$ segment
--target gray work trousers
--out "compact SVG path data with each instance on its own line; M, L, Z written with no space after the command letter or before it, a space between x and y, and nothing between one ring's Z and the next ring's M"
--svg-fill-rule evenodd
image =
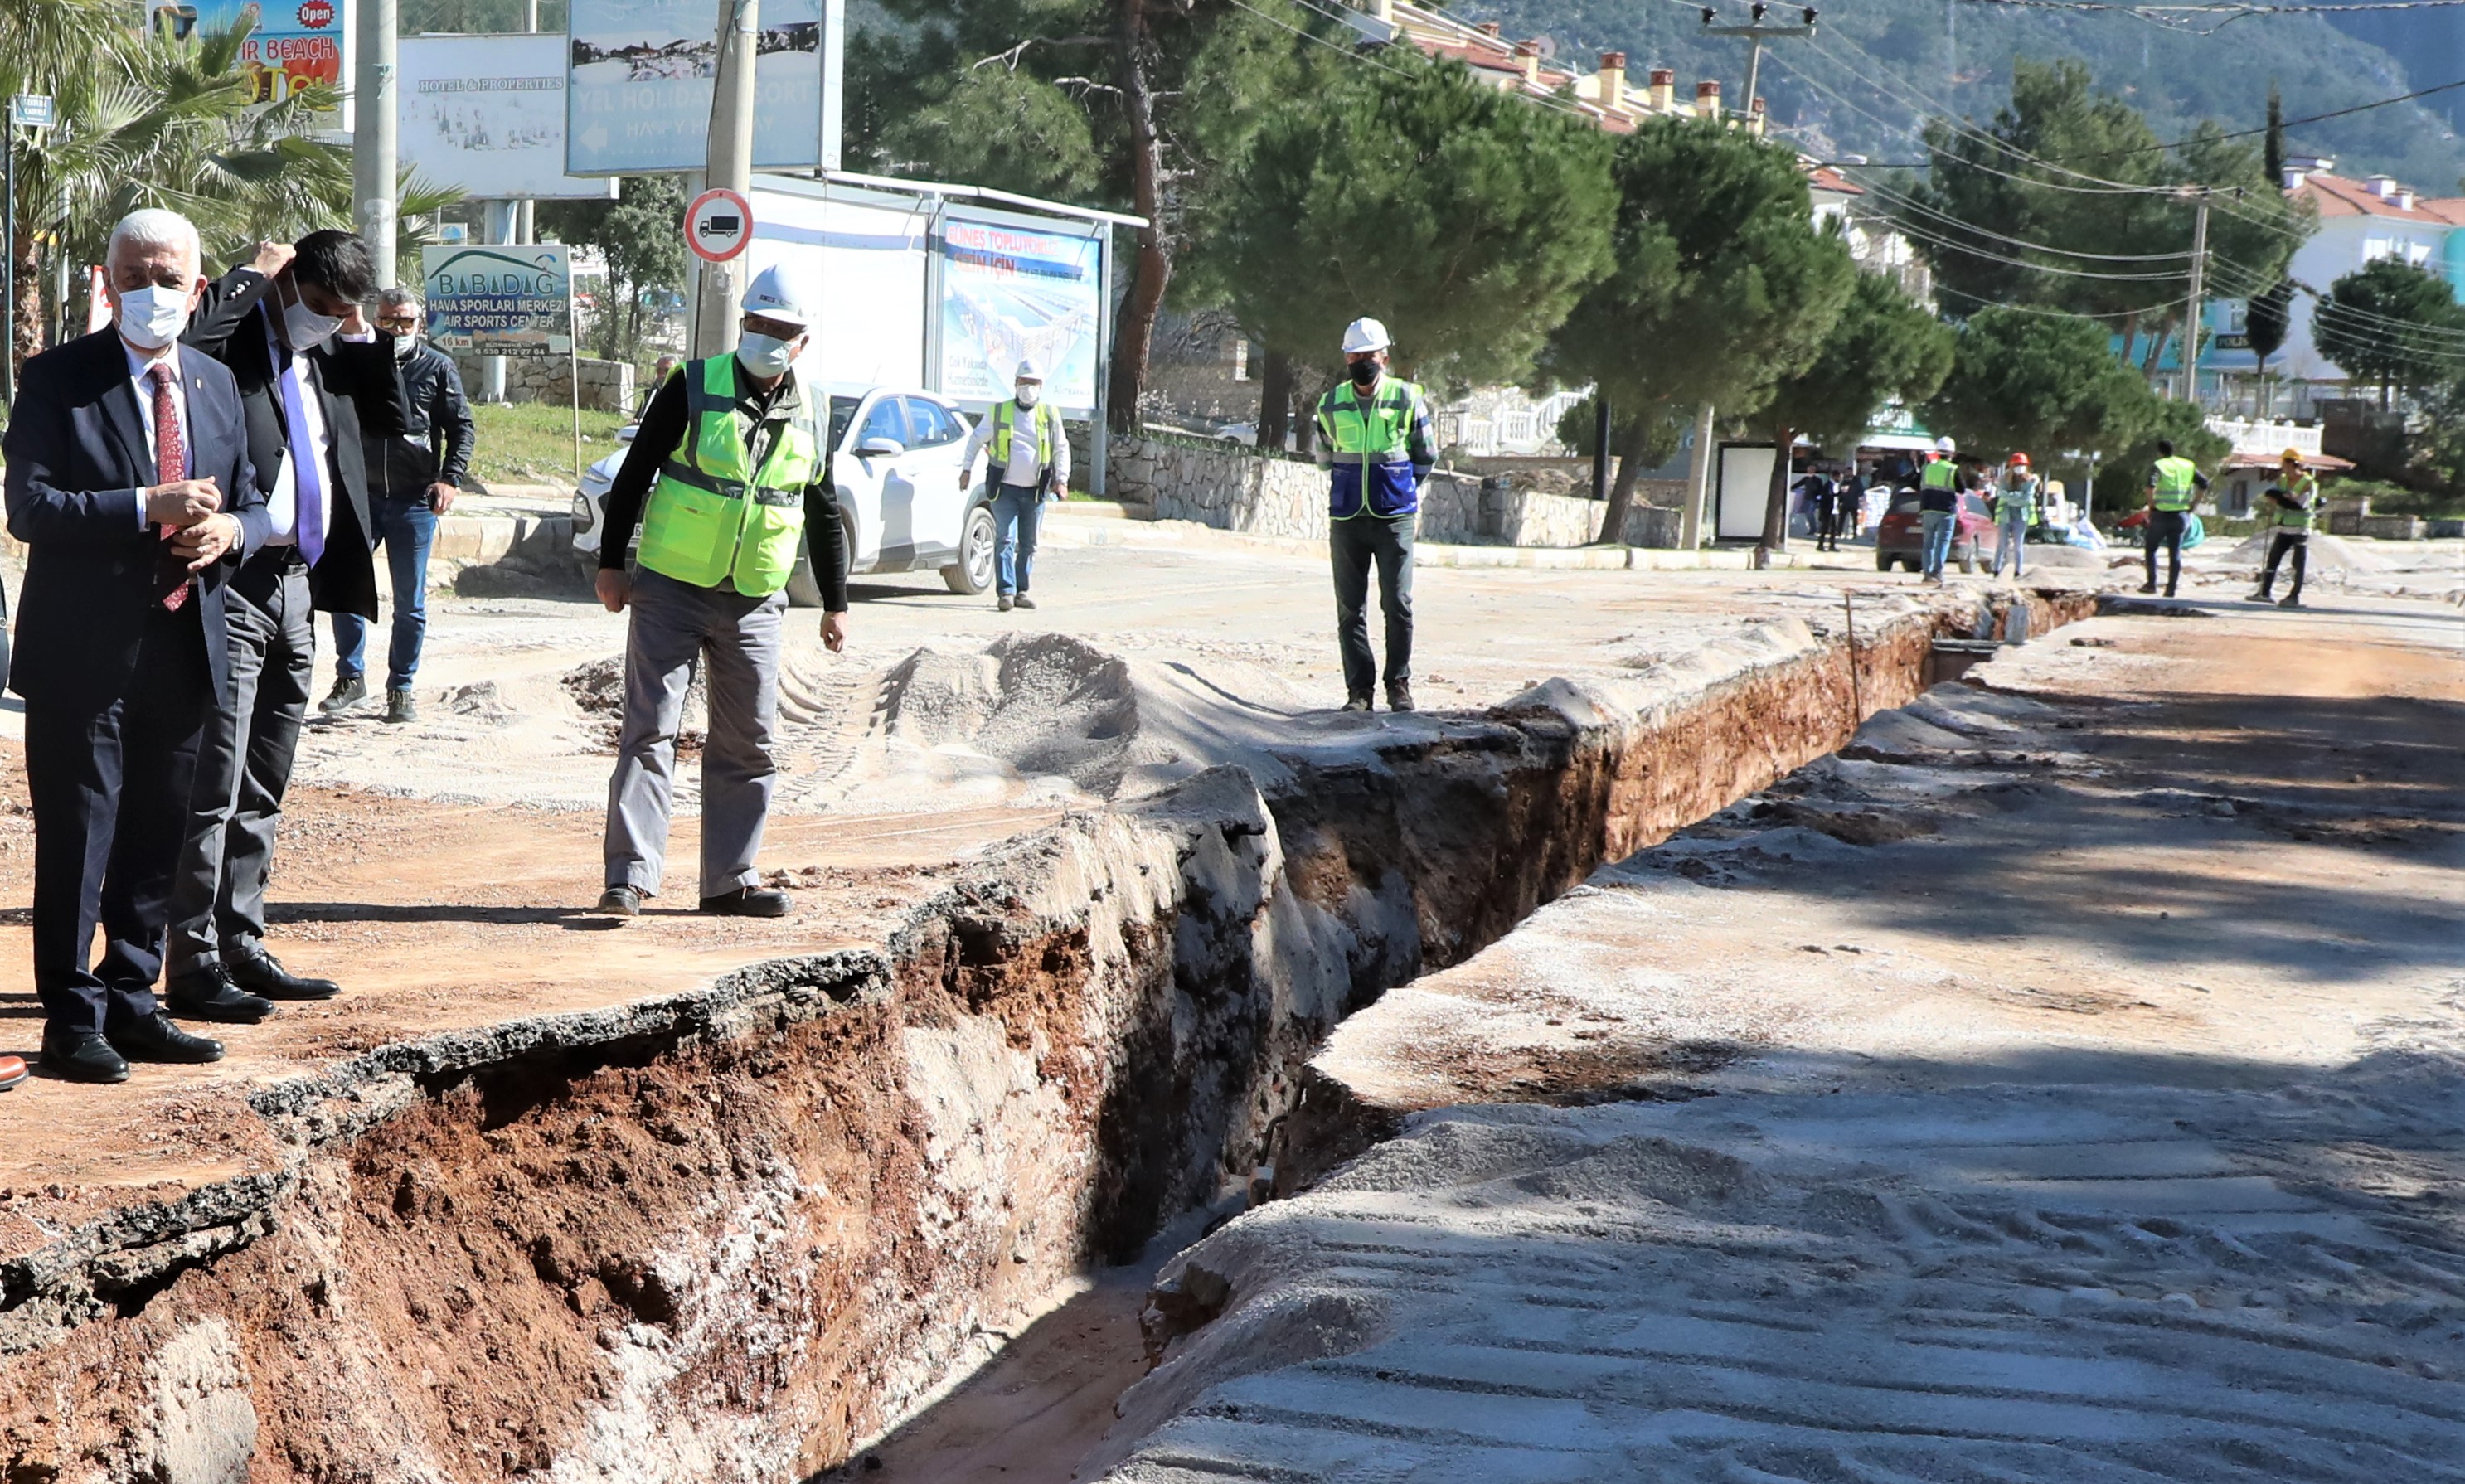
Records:
M676 744L684 700L697 666L706 663L709 724L702 764L700 894L704 899L759 884L755 865L777 771L772 754L786 593L752 599L728 588L702 588L645 568L636 571L632 587L624 714L610 797L605 838L606 883L655 896L661 884L672 807Z
M1416 517L1382 518L1366 513L1331 521L1330 543L1340 649L1348 697L1369 698L1379 670L1369 643L1366 620L1367 585L1372 564L1376 565L1381 592L1387 652L1385 680L1389 688L1410 682L1413 623L1411 590Z
M171 884L167 978L213 958L233 959L258 946L265 932L265 900L277 831L313 679L315 635L308 571L292 547L267 547L242 565L226 586L224 598L231 700L208 719L191 788L187 834Z

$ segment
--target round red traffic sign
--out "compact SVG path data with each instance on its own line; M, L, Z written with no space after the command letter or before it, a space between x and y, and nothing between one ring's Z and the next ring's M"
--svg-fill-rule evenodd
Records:
M698 255L711 262L726 262L743 254L752 238L753 221L750 205L743 195L731 189L716 188L700 194L689 206L684 222L687 246Z

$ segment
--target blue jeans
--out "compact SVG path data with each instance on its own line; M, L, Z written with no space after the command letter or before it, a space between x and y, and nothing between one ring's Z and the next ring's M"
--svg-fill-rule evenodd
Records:
M2028 510L2023 509L2007 512L2000 517L1998 542L1994 562L1994 574L1999 577L2008 555L2014 579L2021 576L2022 554L2030 523Z
M411 691L420 659L426 625L426 574L437 519L424 496L415 500L380 497L371 502L378 542L386 551L392 586L393 610L389 655L388 691ZM333 615L338 679L364 675L367 619L347 612Z
M1921 512L1921 571L1924 576L1940 577L1949 555L1957 525L1954 512L1927 510Z
M1012 595L1029 591L1043 496L1038 489L1001 484L992 504L997 542L996 587L1000 595Z

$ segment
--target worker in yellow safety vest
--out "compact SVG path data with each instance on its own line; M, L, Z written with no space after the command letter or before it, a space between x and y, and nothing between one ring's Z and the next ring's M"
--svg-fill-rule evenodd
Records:
M1940 584L1957 534L1961 483L1956 441L1946 436L1938 438L1932 454L1921 472L1919 484L1921 502L1921 575L1923 582Z
M738 346L732 353L686 363L655 391L606 498L596 594L611 612L630 611L623 713L605 832L606 889L596 910L628 919L661 886L671 809L675 753L687 690L699 666L707 679L708 725L702 764L700 906L705 914L783 917L790 907L787 893L762 888L756 863L776 775L772 749L788 585L805 552L823 601L822 641L836 653L846 636L846 542L829 479L823 399L790 369L811 342L820 299L802 271L781 263L756 273L745 289ZM635 572L626 566L637 521L642 532Z
M1013 375L1013 398L994 405L974 429L963 455L959 478L961 491L970 488L976 458L990 449L987 477L995 490L990 503L995 526L997 608L1002 611L1036 608L1029 590L1043 501L1064 498L1071 471L1071 452L1058 410L1043 395L1043 373L1036 360L1020 361Z
M2298 609L2306 570L2308 539L2321 499L2317 479L2309 473L2300 451L2289 448L2281 455L2279 483L2263 492L2260 515L2270 529L2271 539L2259 586L2250 597L2250 602L2268 602L2281 559L2290 551L2292 558L2292 587L2279 606Z
M2162 545L2168 557L2165 596L2174 597L2179 582L2182 547L2189 514L2199 496L2210 488L2210 480L2191 460L2177 456L2171 440L2158 440L2159 456L2150 470L2147 484L2149 516L2144 528L2145 579L2141 593L2156 592L2157 554Z
M1363 317L1346 327L1343 341L1348 375L1321 397L1316 415L1321 464L1330 470L1330 549L1337 602L1338 637L1347 693L1344 711L1369 712L1378 665L1369 646L1366 612L1369 568L1374 565L1379 574L1386 642L1385 690L1390 711L1413 711L1410 680L1413 623L1411 604L1412 559L1420 489L1435 460L1427 399L1420 386L1387 375L1391 342L1382 321Z

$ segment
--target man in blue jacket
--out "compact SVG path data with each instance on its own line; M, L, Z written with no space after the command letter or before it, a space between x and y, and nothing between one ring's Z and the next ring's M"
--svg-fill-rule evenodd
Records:
M178 213L149 208L117 224L104 257L113 325L29 360L5 435L7 525L29 548L11 685L25 700L25 761L35 831L33 973L45 1014L43 1059L53 1075L92 1083L124 1081L130 1060L210 1062L223 1055L221 1043L182 1030L158 1006L152 987L163 963L172 872L179 855L203 734L232 687L226 646L227 576L270 535L233 374L177 341L204 289L197 229ZM216 1019L216 1004L189 1000L173 986L169 1009ZM106 941L100 963L89 960L98 925Z
M1391 342L1381 321L1364 317L1348 325L1343 338L1348 376L1321 397L1317 411L1321 465L1330 468L1330 541L1340 645L1347 691L1346 712L1369 712L1377 669L1365 620L1369 570L1374 562L1378 571L1386 631L1385 690L1390 711L1413 711L1410 683L1412 634L1411 574L1419 490L1435 461L1426 397L1421 387L1386 375Z

